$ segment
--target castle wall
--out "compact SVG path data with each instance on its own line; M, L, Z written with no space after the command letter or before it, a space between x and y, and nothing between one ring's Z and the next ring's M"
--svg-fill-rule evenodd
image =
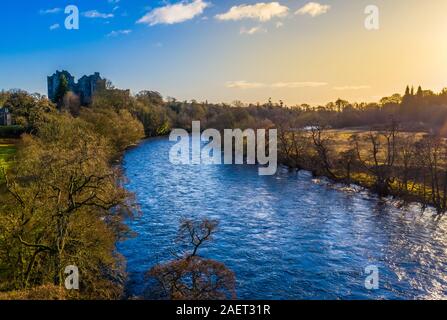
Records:
M1 110L0 108L0 125L3 126L8 126L12 125L12 119L11 114L8 112L9 111L2 108Z
M106 80L101 78L100 73L95 73L89 76L84 76L79 79L77 83L76 83L74 78L69 72L65 71L58 71L48 78L48 98L54 102L59 85L61 75L64 74L68 81L69 90L75 94L79 96L82 105L88 105L92 103L92 99L96 91L106 88Z

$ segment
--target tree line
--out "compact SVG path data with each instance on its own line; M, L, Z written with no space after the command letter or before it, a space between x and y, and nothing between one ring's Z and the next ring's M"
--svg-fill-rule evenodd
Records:
M420 86L416 89L408 86L403 94L397 93L373 103L359 103L338 99L325 105L311 106L307 104L288 106L283 101L275 102L270 100L264 103L246 104L236 100L232 104L191 101L179 101L173 98L164 99L157 91L142 91L132 96L128 91L118 90L108 80L107 89L96 93L91 107L107 107L117 112L126 110L143 124L145 136L149 137L168 134L172 128L190 128L192 121L201 120L203 128L266 128L285 123L294 128L300 128L317 123L333 128L369 127L389 122L393 120L399 122L403 130L410 131L424 131L443 136L447 135L447 88L438 93L428 90L423 90ZM33 127L39 116L55 107L46 97L38 94L29 94L20 90L0 91L0 104L10 109L13 114L15 124L22 126L29 132ZM75 116L79 116L82 108L74 95L64 91L59 94L63 97L58 99L57 106Z

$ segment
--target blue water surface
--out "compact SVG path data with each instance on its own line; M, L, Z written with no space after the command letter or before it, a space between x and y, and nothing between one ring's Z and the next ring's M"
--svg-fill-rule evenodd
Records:
M126 154L124 163L125 173L129 180L126 188L135 193L143 213L127 223L137 236L119 244L118 251L126 257L129 276L127 291L129 295L151 299L155 297L144 275L155 264L171 260L180 218L211 218L220 222L214 241L207 244L199 255L224 262L237 276L237 295L239 299L422 299L447 298L447 219L436 219L430 214L422 214L416 206L399 208L388 201L381 200L366 191L332 185L328 182L314 179L306 172L296 173L281 168L276 176L259 176L257 167L228 165L174 165L169 162L169 153L172 143L163 138L148 140ZM365 289L365 268L370 265L379 267L379 290Z

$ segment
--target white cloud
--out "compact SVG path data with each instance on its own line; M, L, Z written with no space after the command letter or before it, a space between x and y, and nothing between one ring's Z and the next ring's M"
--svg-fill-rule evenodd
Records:
M351 85L349 86L343 86L335 87L332 89L336 90L341 91L353 90L357 90L370 89L371 87L367 85Z
M314 87L318 87L325 86L328 84L325 82L279 82L272 84L271 87L276 88L295 88Z
M325 86L328 84L325 82L278 82L270 84L255 82L250 82L242 80L240 81L230 81L226 83L226 88L243 89L253 89L262 88L283 89L287 89L304 88L308 87L312 88Z
M240 34L244 34L251 35L258 33L264 32L268 32L260 26L255 26L257 27L248 28L242 27L240 30Z
M276 17L283 17L288 14L289 8L278 3L279 2L262 3L257 3L253 5L247 5L243 4L238 6L233 6L228 12L221 14L216 15L216 19L224 21L233 20L235 21L245 19L253 19L258 20L262 22L268 21Z
M110 32L107 36L110 37L115 37L121 35L127 35L131 33L132 31L133 30L118 30Z
M120 0L108 0L108 2L112 4L116 4L120 2Z
M96 10L89 10L91 11L84 12L83 15L88 18L97 18L106 19L113 18L114 16L114 14L110 13L102 13Z
M60 28L60 24L54 24L50 26L49 29L52 31Z
M180 23L185 21L190 20L197 16L202 14L209 4L203 0L193 0L192 2L186 1L182 1L175 4L157 8L149 12L136 22L142 24L147 24L151 26L159 24L171 24Z
M43 15L48 14L53 14L61 12L63 10L60 8L53 8L49 9L43 9L38 12Z
M279 21L279 22L276 23L276 28L282 28L284 25L284 23Z
M309 2L297 11L296 10L295 14L304 15L309 15L312 17L314 17L327 13L331 7L330 5L324 5L314 2Z
M243 81L230 81L226 83L226 87L228 88L243 89L252 89L265 87L266 85L262 83L250 82L242 80Z

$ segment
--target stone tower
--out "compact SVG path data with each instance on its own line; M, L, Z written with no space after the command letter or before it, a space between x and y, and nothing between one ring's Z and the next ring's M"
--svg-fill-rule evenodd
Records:
M0 126L10 126L12 123L12 118L10 113L8 109L0 106Z
M96 91L106 89L106 80L101 78L100 73L97 72L92 75L88 76L84 76L80 78L78 82L75 82L75 78L67 71L63 71L57 71L53 75L48 77L48 98L52 101L56 103L55 99L59 85L61 76L64 75L68 82L68 86L69 90L78 96L80 100L81 105L86 106L92 104L92 99Z

